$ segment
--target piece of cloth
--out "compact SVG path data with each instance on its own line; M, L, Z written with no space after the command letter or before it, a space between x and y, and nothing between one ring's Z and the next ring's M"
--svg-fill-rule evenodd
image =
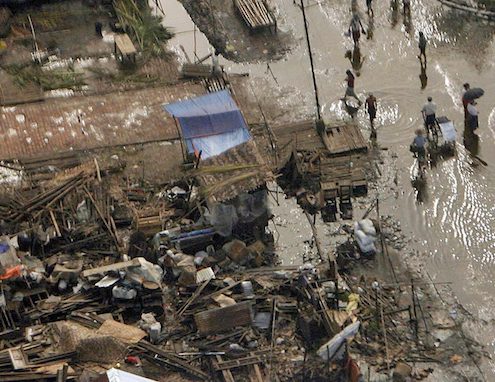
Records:
M430 101L431 102L427 102L423 107L422 111L426 116L430 115L434 115L436 112L436 104Z
M472 116L478 116L478 111L474 105L470 103L468 103L467 108L467 112Z
M424 136L420 135L419 135L414 138L413 145L419 148L424 148L426 144L427 140Z
M192 154L202 152L202 159L217 155L251 139L250 134L243 116L237 105L227 90L206 94L205 95L165 105L164 108L178 120L181 130L183 139L185 140L188 152Z

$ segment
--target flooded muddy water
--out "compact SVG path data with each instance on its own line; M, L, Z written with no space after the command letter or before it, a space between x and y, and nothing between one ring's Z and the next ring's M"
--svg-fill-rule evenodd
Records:
M452 287L460 302L476 317L487 322L480 330L479 337L494 355L495 341L495 111L494 105L495 83L495 61L494 26L466 18L443 7L435 0L420 0L413 2L410 21L402 16L402 2L374 1L374 18L370 19L364 12L365 1L359 2L366 35L361 37L360 52L355 52L350 38L345 35L351 17L350 2L331 0L309 1L306 11L316 67L316 75L324 117L329 120L348 118L339 100L345 93L344 74L353 64L360 74L356 79L356 91L362 101L370 91L378 98L378 143L397 153L397 178L401 192L383 202L383 214L392 214L402 223L403 232L414 240L414 248L422 257L425 267L436 281L452 281ZM269 84L274 87L290 88L302 95L301 104L310 109L313 101L311 77L300 8L288 0L274 0L279 10L280 27L291 29L299 43L285 59L270 63L271 74L264 63L240 65L223 61L230 71L248 72L261 83ZM457 131L457 155L427 171L427 190L425 199L420 204L410 182L414 161L408 149L416 128L423 126L420 110L429 95L438 106L437 116L444 115L454 121ZM463 82L485 89L485 96L478 101L480 127L475 136L463 134L463 113L460 99ZM169 8L178 13L167 17L166 24L176 27L177 38L172 44L181 43L191 58L194 44L191 21L176 1L163 0L165 11ZM426 68L422 67L418 57L418 31L423 31L428 41ZM365 112L361 108L357 118L363 129L369 130ZM206 38L198 32L196 43L201 39L201 49L209 50ZM476 155L486 162L486 166L471 155ZM493 366L490 381L495 377ZM187 23L176 24L185 18Z

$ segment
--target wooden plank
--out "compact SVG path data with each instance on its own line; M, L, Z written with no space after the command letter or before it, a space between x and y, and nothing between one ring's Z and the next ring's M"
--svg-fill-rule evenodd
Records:
M29 367L28 361L26 355L23 350L23 349L19 347L17 348L9 348L8 351L9 356L12 364L15 370L25 369L25 368Z
M138 258L129 261L121 262L116 263L95 268L85 270L80 274L84 277L89 277L95 275L101 275L107 272L112 271L123 269L134 266L140 266L140 263Z
M341 126L335 126L327 128L326 134L323 134L322 138L326 147L330 154L341 154L346 152L359 151L366 151L368 147L366 142L361 132L357 126L352 124Z
M248 355L248 356L241 358L231 360L227 361L219 362L215 365L215 369L220 371L221 370L228 370L241 367L257 364L261 362L262 361L260 357L256 355Z
M134 45L131 40L127 34L116 34L114 38L118 50L124 55L128 55L135 54L137 51Z
M195 78L200 77L211 77L212 73L212 67L211 65L201 64L184 64L181 69L181 73L183 77Z
M257 382L264 382L264 378L260 368L259 364L255 364L254 363L253 368Z
M237 327L251 324L252 320L252 305L250 301L246 301L222 308L216 308L194 314L194 317L196 325L200 334L205 335L221 332Z
M231 370L222 370L222 375L225 381L226 382L235 382L235 381L231 372L229 371ZM218 363L219 363L223 361L221 356L220 355L216 355L216 359Z

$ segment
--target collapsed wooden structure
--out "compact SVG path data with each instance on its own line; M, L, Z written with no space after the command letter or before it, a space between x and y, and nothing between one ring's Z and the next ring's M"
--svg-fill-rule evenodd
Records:
M328 207L331 216L336 213L336 200L340 197L341 207L341 213L348 218L352 217L351 197L367 194L366 168L368 161L367 155L368 145L358 127L353 124L340 124L321 128L317 128L315 121L309 120L275 128L279 147L292 146L292 152L285 171L291 184L296 187L302 187L319 196L319 206L324 209ZM328 220L334 220L333 216Z

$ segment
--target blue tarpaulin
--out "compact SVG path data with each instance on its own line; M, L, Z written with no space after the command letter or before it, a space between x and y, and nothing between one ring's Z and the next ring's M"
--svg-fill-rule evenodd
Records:
M250 140L251 136L247 128L246 123L239 109L228 91L224 90L198 97L170 104L164 105L164 109L176 118L179 122L183 137L186 142L187 149L189 153L202 152L201 158L205 159L209 157L217 155L233 147Z

